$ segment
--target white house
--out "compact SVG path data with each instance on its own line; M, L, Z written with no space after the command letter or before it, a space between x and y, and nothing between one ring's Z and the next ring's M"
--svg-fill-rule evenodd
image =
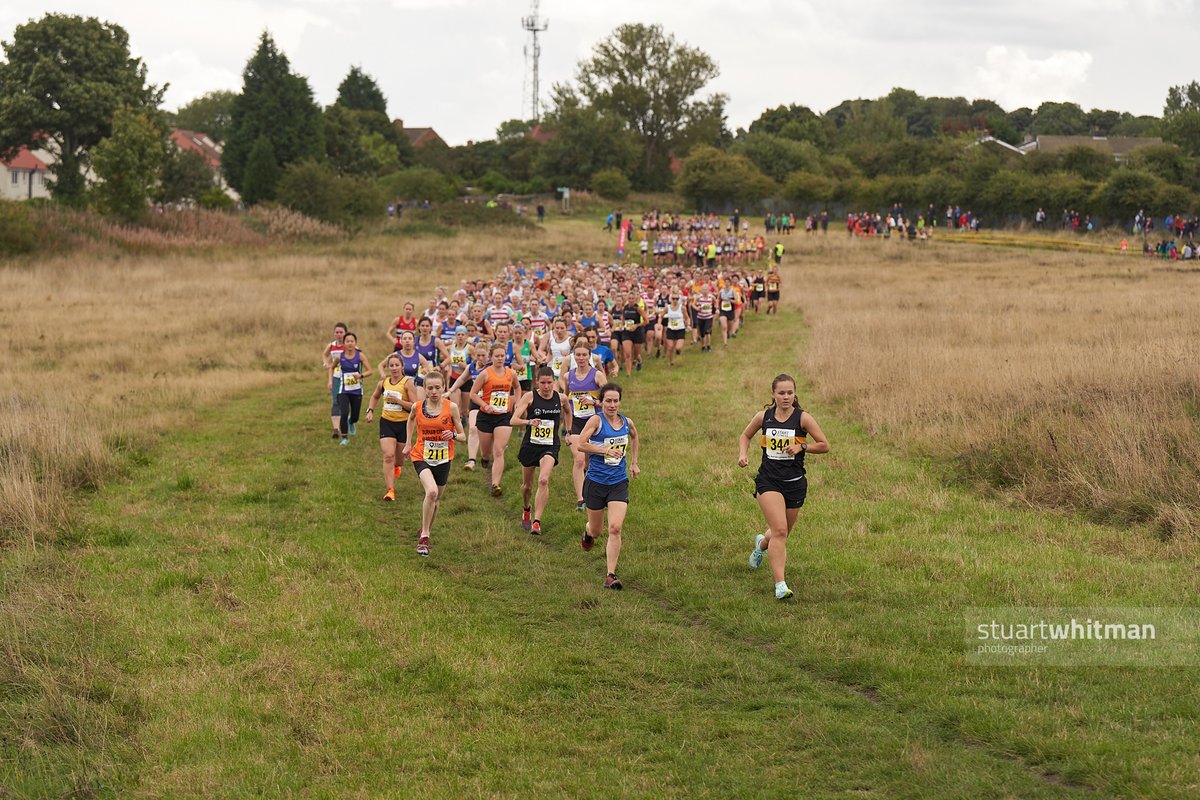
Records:
M49 168L46 162L25 147L21 148L11 159L6 161L0 160L0 198L8 200L23 200L35 198L48 198L50 194L47 182L49 175Z

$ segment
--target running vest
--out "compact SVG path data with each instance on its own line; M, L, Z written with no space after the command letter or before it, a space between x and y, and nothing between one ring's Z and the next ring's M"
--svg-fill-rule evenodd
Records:
M427 414L424 401L415 405L410 416L410 421L416 425L416 437L410 455L411 461L424 461L433 467L451 461L454 456L454 440L443 439L445 431L457 431L451 408L451 403L443 397L438 413L432 416Z
M697 296L695 300L696 319L711 319L714 315L714 297L710 294L703 294Z
M497 408L499 415L511 414L512 406L512 398L517 381L515 373L509 368L504 368L502 375L497 377L493 369L489 366L483 373L485 377L480 393L481 398L487 403ZM479 413L489 413L481 409Z
M394 385L390 377L384 379L382 396L383 404L381 418L393 422L406 422L410 416L410 412L404 410L401 401L404 397L404 387L409 378L403 375Z
M470 359L472 347L469 344L460 349L452 344L449 347L451 373L455 376L459 376L465 371L467 364Z
M423 357L432 365L438 364L438 350L436 345L437 339L431 335L430 342L426 345L422 345L418 339L415 344L415 349L417 353Z
M520 349L519 354L525 365L525 380L532 381L534 377L534 364L531 356L532 352L531 346L529 340L526 340Z
M341 376L341 369L340 360L344 349L344 345L338 343L334 340L329 343L329 357L333 363L334 367L333 373L333 377L340 380Z
M559 447L559 428L562 415L562 407L558 392L554 391L550 399L544 398L535 390L532 401L526 415L530 423L526 428L522 446L536 447Z
M599 383L597 377L597 369L593 366L583 379L577 378L577 370L573 368L569 371L567 379L567 386L572 408L572 413L576 419L586 419L596 414L596 407L595 403L584 406L580 404L579 398L585 396L591 396L594 400L598 398L599 390Z
M401 358L404 375L414 380L417 386L423 386L423 376L421 375L420 364L421 357L419 353L415 352L410 356L406 356L403 352L397 350L396 354Z
M640 309L637 305L625 305L622 310L622 330L629 332L636 331L640 324L642 315Z
M678 307L672 306L667 307L665 314L668 330L682 331L686 329L684 309L681 302Z
M608 448L614 448L621 451L621 455L615 458L610 456L590 453L586 477L594 483L605 485L613 485L627 479L626 466L626 455L630 442L628 419L620 414L621 427L617 428L611 425L602 412L599 416L600 427L589 440L591 444Z
M556 375L560 372L563 364L569 357L572 349L571 336L568 334L566 338L560 342L554 339L553 332L549 337L549 348L551 356L551 362L550 366Z
M762 451L762 459L759 474L777 481L790 482L805 477L804 451L794 456L785 453L786 449L796 443L806 441L806 432L801 426L800 421L803 411L797 407L789 419L784 421L777 420L775 416L775 408L771 407L764 412L760 440Z
M339 363L342 375L341 393L351 395L362 395L361 352L356 350L353 358L347 358L344 353L339 356Z

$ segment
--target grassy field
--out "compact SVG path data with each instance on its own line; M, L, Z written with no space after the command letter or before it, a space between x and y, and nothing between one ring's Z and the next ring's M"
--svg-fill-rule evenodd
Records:
M627 591L604 594L602 553L580 551L566 468L558 470L542 539L520 532L515 472L499 501L457 466L428 562L414 556L418 490L407 472L394 505L380 504L375 428L365 425L348 449L331 446L315 357L334 318L348 318L373 356L398 303L461 277L488 274L509 255L598 255L604 243L591 225L557 224L541 235L345 245L285 256L41 265L0 272L6 313L26 335L6 371L41 357L48 374L11 400L3 486L60 475L58 494L32 518L5 517L9 543L0 556L0 787L12 797L398 796L935 797L1196 796L1196 690L1189 669L967 667L963 639L963 609L992 606L1178 606L1199 589L1189 537L1023 507L1031 481L993 498L953 479L955 448L985 432L997 353L1019 352L1050 387L1054 363L1099 373L1155 336L1185 348L1189 319L1175 302L1193 276L1142 262L841 241L793 241L785 278L790 310L777 320L757 321L724 352L688 355L679 371L653 363L630 383L626 407L645 439L621 565ZM752 471L736 468L736 436L781 370L802 374L801 396L831 437L833 454L813 460L811 494L790 549L794 604L773 603L768 576L745 569L745 553L762 522L749 494ZM1144 293L1122 319L1128 337L1098 323L1131 288ZM86 428L60 425L80 401L58 390L74 381L86 388ZM68 466L90 451L89 480L72 479ZM1146 270L1139 280L1112 278L1117 269ZM1116 357L1084 359L1088 342ZM30 416L36 406L54 411L45 424ZM1082 409L1063 405L1055 425Z

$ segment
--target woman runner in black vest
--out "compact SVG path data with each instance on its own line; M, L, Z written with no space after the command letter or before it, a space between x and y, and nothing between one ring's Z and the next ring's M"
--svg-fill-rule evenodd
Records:
M806 498L807 482L804 461L806 453L823 454L829 452L830 446L815 419L796 405L795 382L791 376L781 373L772 382L773 403L754 417L742 433L739 442L739 467L748 467L748 451L755 433L759 433L762 458L760 469L756 477L754 493L768 525L767 531L757 536L749 561L750 568L757 569L761 564L764 554L768 554L775 583L775 595L778 600L787 600L794 594L785 582L786 542Z
M571 425L570 405L564 395L557 391L554 370L544 366L537 369L535 391L524 394L518 402L510 423L513 427L522 426L526 428L518 455L522 468L522 492L523 500L522 527L536 536L542 534L541 517L548 501L551 472L558 462L560 442L559 430L564 420ZM538 486L532 510L530 504L535 469L538 469Z

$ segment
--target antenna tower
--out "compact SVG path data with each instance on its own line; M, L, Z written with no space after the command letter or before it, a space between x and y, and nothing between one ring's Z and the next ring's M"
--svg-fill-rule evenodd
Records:
M536 123L540 118L540 109L539 62L541 50L537 35L546 31L549 21L539 16L539 0L531 0L530 14L522 18L522 28L529 33L529 42L524 49L526 68L523 104L523 109L528 108L530 112L530 119Z

